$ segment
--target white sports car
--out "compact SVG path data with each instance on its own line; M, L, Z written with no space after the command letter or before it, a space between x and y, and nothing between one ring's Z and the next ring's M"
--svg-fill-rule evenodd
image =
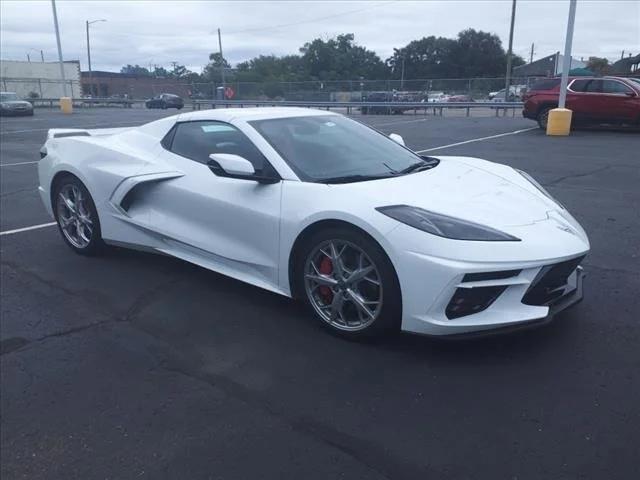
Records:
M48 211L57 221L64 241L79 254L95 254L107 243L167 254L283 295L303 299L323 325L344 336L355 337L399 329L429 335L460 334L541 322L582 298L582 270L579 264L589 250L588 238L578 222L531 177L510 167L470 157L422 157L405 148L399 135L386 136L354 120L335 113L293 108L201 110L165 118L137 127L89 130L50 129L39 163L40 194Z

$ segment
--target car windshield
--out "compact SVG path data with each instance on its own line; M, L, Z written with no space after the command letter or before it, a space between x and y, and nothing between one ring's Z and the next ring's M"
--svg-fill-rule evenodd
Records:
M10 101L14 101L19 100L18 96L14 93L0 93L0 101L5 102Z
M418 156L386 136L356 121L337 115L323 115L251 121L251 124L283 158L303 181L314 182L357 181L388 177L417 170L425 162Z

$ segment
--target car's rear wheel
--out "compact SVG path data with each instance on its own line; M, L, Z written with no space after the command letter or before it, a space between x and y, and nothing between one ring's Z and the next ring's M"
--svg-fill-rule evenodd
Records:
M298 266L296 279L299 291L314 314L324 326L340 336L353 339L372 336L398 329L401 315L401 296L399 284L393 266L382 248L373 240L367 236L349 228L333 228L315 233L305 244L299 257L303 264Z
M69 247L77 253L85 255L93 255L99 252L104 245L101 235L100 223L93 199L84 185L76 176L68 175L56 182L53 195L54 215L63 238Z
M539 112L537 116L537 122L538 124L541 129L546 130L548 121L549 113L552 108L553 107L543 107Z

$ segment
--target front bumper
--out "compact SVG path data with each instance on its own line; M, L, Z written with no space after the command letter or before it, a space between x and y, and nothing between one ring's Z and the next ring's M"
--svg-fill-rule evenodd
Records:
M547 316L542 318L529 321L518 322L513 324L488 330L471 331L466 333L453 334L443 337L449 339L465 339L483 337L504 334L537 328L549 324L560 313L581 302L583 298L583 285L585 274L583 269L580 265L570 279L568 284L574 288L569 288L565 294L550 306Z

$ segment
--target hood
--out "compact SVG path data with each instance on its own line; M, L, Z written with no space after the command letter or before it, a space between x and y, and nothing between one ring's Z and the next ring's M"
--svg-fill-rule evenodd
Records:
M404 204L497 228L528 225L548 218L547 212L558 208L534 188L530 189L519 182L529 183L511 168L495 164L496 172L491 172L491 162L482 162L482 168L471 164L466 157L439 157L441 161L437 167L426 171L393 178L339 185L331 185L331 188L344 188L350 190L344 194L366 196L373 207Z

